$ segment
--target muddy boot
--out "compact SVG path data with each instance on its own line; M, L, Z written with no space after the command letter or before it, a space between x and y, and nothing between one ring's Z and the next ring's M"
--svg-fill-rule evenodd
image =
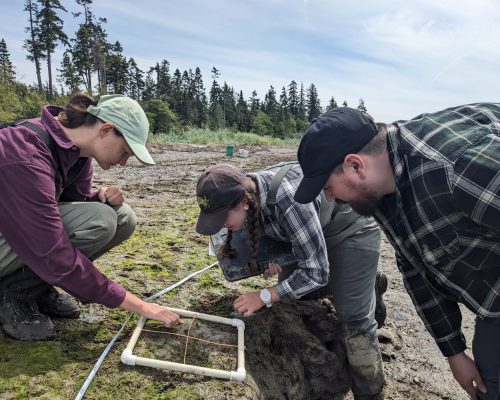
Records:
M357 328L346 327L345 334L346 352L349 365L351 381L351 389L355 400L372 400L383 399L384 377L383 363L376 333L374 335Z
M385 324L386 314L386 306L384 302L383 295L387 291L388 281L386 275L381 272L377 272L375 285L376 301L375 318L378 324L379 329Z
M41 281L32 271L25 267L5 277L0 280L0 322L4 330L8 335L20 340L48 340L55 337L55 330L51 319L40 312L36 303L36 298L42 291L46 290L44 286L45 282Z
M70 296L65 293L59 292L53 287L47 284L48 290L40 295L37 299L37 303L40 309L43 313L53 317L62 318L78 318L80 313L80 309L78 305Z
M9 298L4 296L0 301L0 322L5 333L14 338L20 340L32 341L43 340L50 340L55 338L55 328L50 318L40 313L35 303Z

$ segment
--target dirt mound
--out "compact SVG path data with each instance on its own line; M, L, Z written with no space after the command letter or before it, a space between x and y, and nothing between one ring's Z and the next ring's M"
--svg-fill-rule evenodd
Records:
M297 301L278 303L269 308L262 309L250 317L246 318L232 311L233 295L220 297L205 292L202 296L190 302L190 308L200 312L209 312L222 316L242 319L245 323L245 338L247 373L254 382L258 393L265 399L342 399L344 394L349 390L349 379L346 354L340 340L341 326L336 316L330 299Z
M249 318L245 318L246 329L245 330L248 369L265 399L342 399L344 394L349 390L349 379L346 354L340 343L340 324L331 309L319 301L311 300L277 304Z

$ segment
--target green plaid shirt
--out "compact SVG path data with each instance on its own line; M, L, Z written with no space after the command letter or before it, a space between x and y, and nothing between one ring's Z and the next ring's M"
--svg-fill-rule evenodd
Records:
M405 285L421 317L444 355L448 357L465 350L466 344L461 329L461 314L457 303L462 303L480 318L500 318L500 104L471 104L448 109L430 114L423 114L409 121L400 121L388 126L388 149L397 187L396 192L384 198L376 218L395 249L399 269L403 274Z

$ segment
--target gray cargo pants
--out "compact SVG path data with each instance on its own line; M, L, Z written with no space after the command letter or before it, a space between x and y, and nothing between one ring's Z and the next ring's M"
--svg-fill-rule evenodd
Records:
M88 257L93 260L97 258L112 248L121 243L131 236L135 229L137 222L137 218L131 207L126 204L114 207L98 202L69 202L59 204L61 216L72 244ZM2 235L0 233L0 278L8 275L24 266L23 261L15 254Z
M383 398L384 375L383 366L377 333L377 323L375 319L375 282L380 249L381 235L380 230L372 218L362 217L349 211L349 207L343 206L340 210L347 210L336 215L333 221L324 232L330 267L329 285L305 296L306 298L315 297L319 295L333 295L336 312L341 322L344 335L343 339L349 363L351 380L351 388L355 399L368 399ZM284 280L292 273L293 269L280 273L279 280Z

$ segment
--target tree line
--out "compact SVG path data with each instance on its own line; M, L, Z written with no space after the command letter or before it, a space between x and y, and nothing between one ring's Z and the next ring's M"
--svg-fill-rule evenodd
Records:
M92 10L92 0L74 0L81 10L72 16L81 20L72 38L65 33L62 15L68 12L59 0L26 0L24 6L27 18L26 37L23 47L27 53L26 58L33 63L38 81L28 86L16 81L15 68L12 64L5 40L0 40L0 96L13 93L17 98L0 100L0 122L13 117L30 117L38 103L48 102L62 104L70 93L83 91L93 96L111 93L123 93L141 102L150 120L152 133L167 132L180 127L198 127L216 130L224 128L284 138L306 129L310 122L324 111L339 106L333 96L324 110L321 106L316 85L312 83L307 87L293 80L278 92L272 84L262 100L254 90L249 98L245 98L241 90L236 90L225 81L221 82L221 72L214 66L211 71L211 83L207 93L200 68L190 69L182 71L177 68L173 72L169 61L164 59L145 70L140 69L133 57L127 57L119 41L109 41L105 26L107 19L95 16ZM55 80L52 62L54 52L57 45L64 46L62 61L56 68ZM357 108L366 112L364 101L360 99ZM46 82L41 81L44 67L48 78ZM345 100L341 106L348 106ZM53 81L59 82L59 88Z

